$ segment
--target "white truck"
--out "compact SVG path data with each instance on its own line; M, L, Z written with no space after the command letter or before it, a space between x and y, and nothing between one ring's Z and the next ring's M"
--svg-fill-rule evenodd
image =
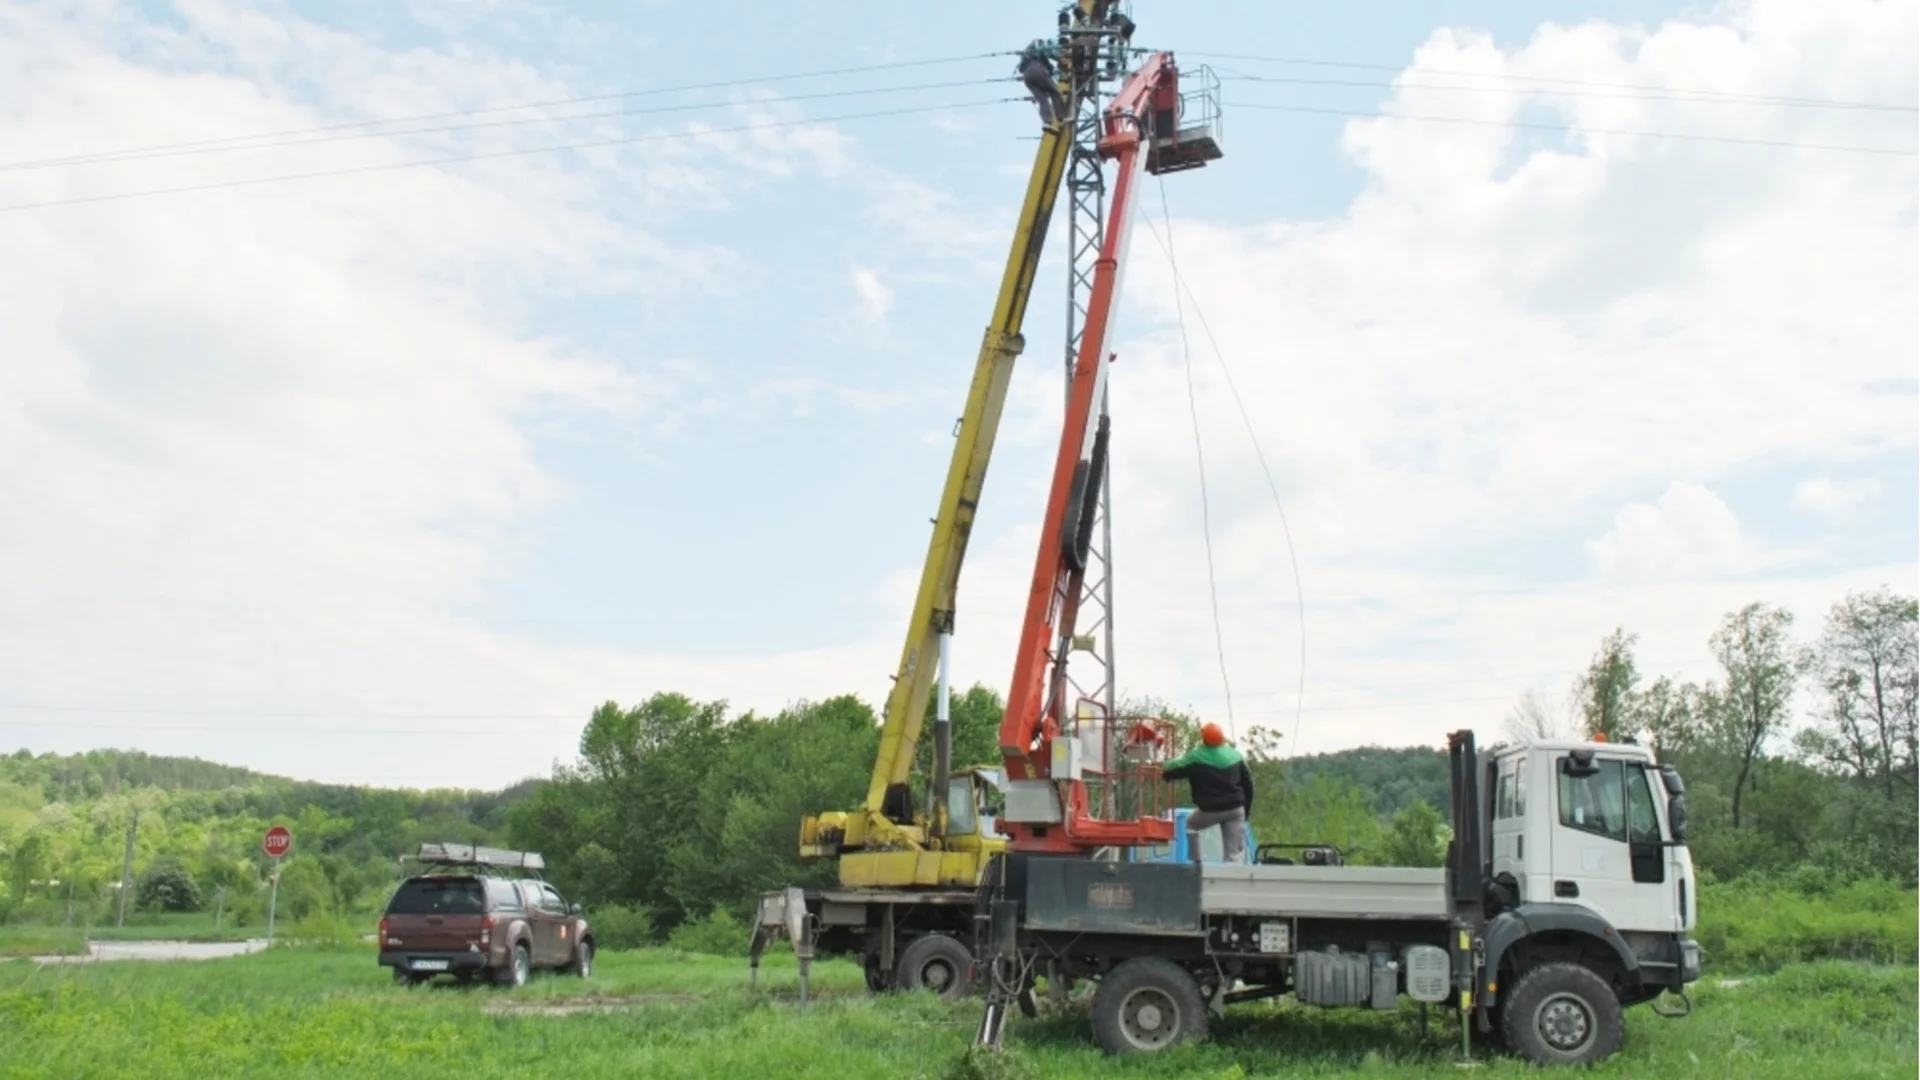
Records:
M1139 863L1011 851L990 867L976 927L976 956L990 987L977 1041L998 1047L1008 1005L1032 1012L1035 971L1098 980L1089 1014L1097 1040L1111 1054L1151 1053L1202 1034L1227 1005L1291 993L1301 1004L1396 1009L1402 996L1458 1010L1464 1051L1471 1029L1538 1064L1584 1064L1604 1059L1622 1046L1624 1008L1673 992L1679 1004L1668 1016L1689 1012L1684 989L1700 975L1700 950L1692 940L1697 892L1686 837L1684 784L1645 747L1630 744L1549 742L1477 752L1471 730L1449 736L1453 835L1443 869L1311 865Z

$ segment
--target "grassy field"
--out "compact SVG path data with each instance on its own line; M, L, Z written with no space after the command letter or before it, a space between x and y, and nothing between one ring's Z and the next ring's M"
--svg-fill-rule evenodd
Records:
M295 1076L459 1075L463 1077L845 1077L1227 1077L1458 1076L1450 1031L1421 1036L1413 1012L1387 1016L1286 1006L1250 1007L1215 1025L1212 1039L1148 1062L1114 1062L1093 1047L1082 1016L1070 1013L1010 1024L1010 1053L984 1070L963 1060L978 1013L977 1001L948 1006L923 998L868 998L852 965L825 964L814 981L819 999L804 1009L793 1003L794 969L786 957L769 968L761 996L746 990L744 964L734 960L661 951L605 954L590 981L543 975L518 992L439 985L410 990L393 986L368 950L283 948L243 958L192 963L121 963L41 968L26 961L0 962L0 1075L9 1078ZM1768 1078L1915 1076L1916 1067L1915 969L1823 964L1795 966L1724 989L1707 980L1690 1020L1664 1021L1643 1008L1630 1012L1628 1051L1599 1070L1608 1075ZM1490 1058L1478 1075L1536 1075L1513 1059Z

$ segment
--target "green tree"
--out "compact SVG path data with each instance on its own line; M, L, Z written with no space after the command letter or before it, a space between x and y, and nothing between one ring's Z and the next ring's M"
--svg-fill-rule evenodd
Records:
M1802 665L1790 639L1792 613L1763 603L1754 603L1726 616L1709 641L1724 673L1723 699L1711 722L1738 764L1731 791L1731 824L1736 830L1741 826L1743 801L1755 767L1768 741L1782 731L1788 719L1788 706Z
M1575 687L1586 735L1590 738L1599 737L1616 741L1635 734L1633 704L1638 674L1632 651L1638 637L1617 627L1603 642Z
M190 912L199 910L201 903L199 886L183 864L171 858L163 858L153 862L139 880L135 896L138 905L143 911Z
M1442 814L1423 799L1394 815L1385 832L1379 861L1386 865L1416 867L1438 867L1443 865L1448 838Z
M1799 744L1805 754L1878 790L1887 800L1912 805L1916 794L1916 761L1920 759L1915 713L1920 697L1920 601L1882 590L1850 594L1833 606L1821 636L1808 651L1806 664L1815 674L1823 700L1813 728L1800 734Z

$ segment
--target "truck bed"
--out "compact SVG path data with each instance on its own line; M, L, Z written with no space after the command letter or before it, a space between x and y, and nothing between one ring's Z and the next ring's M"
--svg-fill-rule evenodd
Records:
M1202 867L1200 908L1207 914L1276 915L1310 917L1448 920L1450 914L1444 869L1207 864Z

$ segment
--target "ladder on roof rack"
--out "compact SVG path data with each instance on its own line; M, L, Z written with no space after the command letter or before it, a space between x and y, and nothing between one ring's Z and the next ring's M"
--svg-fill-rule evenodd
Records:
M464 844L423 842L414 858L421 862L450 866L478 866L537 871L545 870L545 861L539 853L519 851Z

